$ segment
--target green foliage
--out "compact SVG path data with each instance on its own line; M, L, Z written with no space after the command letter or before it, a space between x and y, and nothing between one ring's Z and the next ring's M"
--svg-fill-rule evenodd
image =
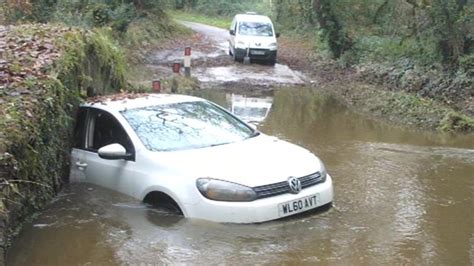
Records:
M265 1L239 0L232 1L224 0L201 0L187 1L181 0L183 1L176 1L175 9L198 12L199 13L212 16L225 17L231 17L236 14L245 12L250 11L258 12L258 13L270 15L270 11Z
M470 45L473 41L472 36L474 32L472 20L470 18L473 14L474 3L468 4L468 1L446 0L433 0L431 8L428 10L432 23L433 32L437 42L438 52L442 57L443 63L447 65L456 66L460 57L464 54L470 52L469 49L465 49L465 45Z
M124 77L126 70L126 65L123 53L121 49L111 36L111 32L106 29L96 29L93 31L86 33L85 38L87 55L85 62L84 74L91 77L90 80L84 80L82 86L86 88L89 87L95 88L102 94L117 92L126 87Z
M110 8L108 5L102 4L96 4L91 7L92 18L93 20L93 25L96 27L101 27L105 26L109 24L111 19L110 16L109 12L111 12Z
M36 42L48 43L49 54L42 54L42 56L49 55L51 60L32 62L44 64L40 69L45 72L35 72L28 61L21 61L20 72L29 72L29 76L7 87L2 83L0 107L0 212L4 217L8 213L7 226L13 229L24 219L28 213L44 206L59 189L68 175L69 156L72 133L73 118L80 100L80 91L91 85L100 92L118 91L125 86L123 77L124 63L122 54L111 38L110 33L103 30L84 31L47 26L26 25L19 27L12 27L5 39L18 40L18 43L27 43L30 48L39 47ZM5 60L16 61L19 56L23 59L36 50L19 52L11 51L17 46L9 45L5 52ZM48 40L54 40L51 44ZM60 57L56 58L57 53Z
M447 113L446 113L445 117L442 119L438 127L438 130L444 132L470 132L474 131L474 119L465 115L457 113L457 112L452 111Z
M471 54L460 57L459 61L460 67L461 70L465 72L472 77L474 77L474 53L471 53Z
M273 14L275 18L275 22L280 26L278 27L286 30L295 31L299 33L304 33L306 32L315 26L315 15L313 11L312 0L300 0L296 1L280 0L275 0L273 8Z
M354 48L357 54L358 62L379 62L396 61L404 58L408 58L412 61L422 65L432 65L439 61L439 57L435 51L435 44L431 41L423 41L423 46L415 40L408 40L403 42L399 39L391 37L379 36L364 36L357 40Z
M177 34L182 34L188 32L184 27L180 26L168 18L166 14L163 14L159 16L151 15L134 20L129 26L127 31L120 37L121 44L125 47L128 53L126 58L132 63L137 63L142 62L150 49L158 44L165 39Z
M110 18L112 21L111 26L115 31L120 33L124 33L127 31L128 27L133 20L137 17L137 13L133 5L131 4L121 4L115 9L111 11L110 12Z
M328 47L337 59L340 55L343 61L356 63L360 60L364 61L371 60L379 61L406 58L423 65L433 64L437 65L441 64L454 70L464 62L466 57L474 52L474 1L444 0L364 0L360 1L350 0L300 0L296 1L282 0L272 1L277 24L281 25L284 29L305 32L312 31L326 41ZM353 42L355 49L350 49Z
M212 17L193 12L188 12L175 10L173 11L168 11L169 14L174 18L180 20L195 22L206 24L225 29L229 29L232 19L232 17Z

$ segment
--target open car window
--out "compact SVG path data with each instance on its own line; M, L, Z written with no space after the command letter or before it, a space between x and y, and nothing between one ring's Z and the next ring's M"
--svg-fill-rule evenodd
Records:
M121 144L129 152L133 152L133 145L128 135L121 125L114 116L104 111L100 110L91 110L89 115L88 134L86 141L86 147L88 150L95 151L107 145L115 143Z
M127 120L147 149L154 151L171 151L206 147L219 145L236 142L246 139L254 135L254 130L227 112L211 103L203 101L197 101L153 106L122 111L122 114Z

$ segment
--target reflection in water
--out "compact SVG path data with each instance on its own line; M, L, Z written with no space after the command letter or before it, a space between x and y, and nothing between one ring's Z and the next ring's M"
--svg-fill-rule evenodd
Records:
M391 127L353 114L332 98L311 90L275 90L270 111L258 127L263 131L302 145L320 156L333 176L335 187L335 204L329 211L304 214L293 218L261 224L247 225L221 224L188 219L144 206L132 199L107 190L86 185L76 184L64 192L31 224L27 225L12 247L8 256L8 265L131 264L263 264L390 265L406 264L413 265L472 265L474 261L474 156L474 140L472 136L444 137ZM202 91L203 95L230 109L232 104L224 92Z
M304 76L300 73L291 69L287 65L275 64L273 67L254 64L243 67L237 63L232 65L226 66L199 68L195 69L193 75L199 79L199 81L212 83L213 82L221 83L226 82L238 82L243 80L260 85L285 84L304 84Z
M236 94L232 93L227 95L228 101L230 101L230 111L235 115L241 119L246 122L253 123L257 124L265 120L269 113L273 102L273 97L267 96L254 97Z

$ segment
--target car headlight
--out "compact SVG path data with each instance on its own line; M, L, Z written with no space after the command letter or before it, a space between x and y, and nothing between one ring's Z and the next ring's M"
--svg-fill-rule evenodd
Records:
M277 43L273 42L275 43L271 43L270 42L269 47L274 48L278 47L277 46Z
M256 199L256 192L252 188L242 185L226 181L208 178L199 178L196 182L196 186L203 196L209 199L219 201L228 201L237 202L252 201Z
M320 168L321 166L320 170L321 178L322 182L325 182L327 177L327 171L325 166L323 162L320 159Z

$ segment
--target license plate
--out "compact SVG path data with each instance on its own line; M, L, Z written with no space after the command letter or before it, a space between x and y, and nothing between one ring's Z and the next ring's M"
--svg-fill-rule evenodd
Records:
M254 55L265 55L265 51L255 50L251 50L250 53Z
M312 209L319 206L319 194L315 194L306 197L286 202L282 203L281 202L278 206L279 217L289 216L290 215L306 211L307 210Z

